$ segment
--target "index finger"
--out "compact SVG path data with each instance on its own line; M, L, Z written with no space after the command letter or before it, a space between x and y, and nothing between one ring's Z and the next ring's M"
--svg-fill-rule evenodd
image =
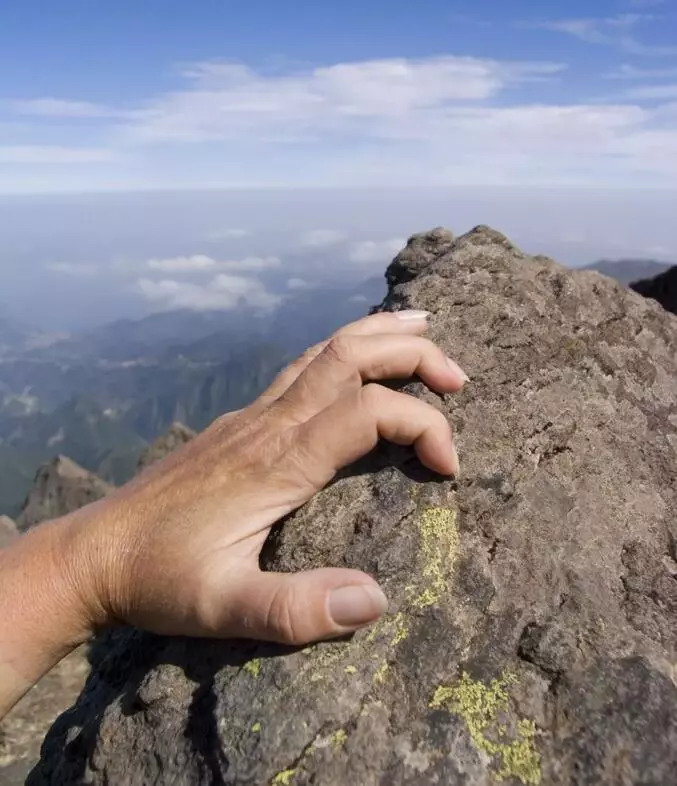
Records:
M258 409L259 405L266 406L279 398L297 379L326 347L333 338L346 335L364 336L390 333L408 335L420 335L426 331L428 312L419 310L404 310L395 312L380 312L360 319L345 325L335 332L332 337L309 348L297 360L280 372L273 382L256 401L254 406Z

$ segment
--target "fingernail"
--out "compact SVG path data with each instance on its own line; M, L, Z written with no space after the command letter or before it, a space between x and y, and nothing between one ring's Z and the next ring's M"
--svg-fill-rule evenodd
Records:
M355 627L366 624L375 620L385 612L388 606L387 598L378 586L367 584L362 585L344 586L331 592L329 600L329 611L332 618L337 625L344 627Z
M403 310L401 311L394 312L397 318L404 321L417 320L426 320L430 316L430 312L423 310Z
M457 477L460 473L460 463L457 451L454 443L452 442L451 448L452 454L453 477Z
M471 380L466 373L455 361L450 358L447 358L447 362L451 369L459 375L464 382L468 382Z

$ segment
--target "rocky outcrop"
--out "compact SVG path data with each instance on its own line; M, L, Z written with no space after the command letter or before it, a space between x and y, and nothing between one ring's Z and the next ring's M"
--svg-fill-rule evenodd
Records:
M0 515L0 549L10 544L19 534L18 530L14 521L5 515Z
M660 303L664 308L674 314L677 314L677 266L674 266L666 271L654 277L634 282L630 286L633 290Z
M179 422L174 422L170 427L165 434L161 435L149 448L144 451L140 457L138 464L138 471L142 471L146 468L165 457L175 450L188 442L196 436L196 432Z
M677 483L676 319L654 303L597 274L568 271L545 258L526 256L496 231L480 228L458 239L441 230L413 238L389 270L385 309L416 308L432 311L430 335L467 370L473 380L458 397L436 396L414 381L405 389L447 412L458 436L463 472L456 481L430 476L408 450L385 446L344 474L273 533L261 559L267 569L293 571L329 564L362 568L378 578L391 598L390 612L380 623L344 641L323 643L296 651L249 643L164 639L129 630L115 631L98 644L93 673L79 702L53 727L29 784L247 784L359 786L418 784L665 784L673 782L677 759Z
M65 456L58 456L39 469L34 482L18 518L18 525L21 530L26 530L42 521L58 517L74 511L109 494L114 489L111 485Z

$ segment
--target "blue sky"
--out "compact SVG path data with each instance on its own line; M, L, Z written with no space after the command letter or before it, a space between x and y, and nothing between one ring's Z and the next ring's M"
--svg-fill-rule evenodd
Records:
M188 0L61 0L57 4L32 0L4 0L0 8L0 193L256 186L546 185L608 186L617 188L670 187L677 178L677 9L672 3L653 0L605 0L601 2L489 2L345 0L341 2Z

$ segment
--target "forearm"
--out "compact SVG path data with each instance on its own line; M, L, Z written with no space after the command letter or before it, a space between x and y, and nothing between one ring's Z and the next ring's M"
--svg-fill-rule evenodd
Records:
M92 632L89 612L78 588L76 550L69 519L62 519L41 526L30 532L9 547L0 551L0 717L6 713L42 676L70 651L88 639Z

